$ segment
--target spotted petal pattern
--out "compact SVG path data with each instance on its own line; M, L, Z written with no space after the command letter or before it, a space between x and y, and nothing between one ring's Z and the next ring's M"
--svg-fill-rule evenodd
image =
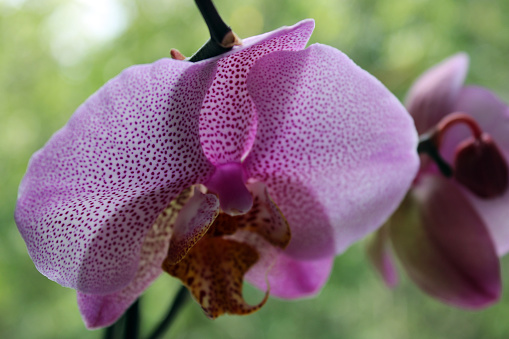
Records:
M136 274L143 240L161 211L185 188L208 179L214 168L203 155L198 139L198 122L201 104L213 77L214 63L198 65L180 61L165 59L149 65L131 67L109 82L79 107L66 126L53 136L46 146L32 157L26 175L21 184L15 218L36 267L49 278L65 286L74 288L84 293L111 293L123 288Z
M250 177L267 184L270 195L289 223L293 237L285 253L294 258L313 260L329 257L342 252L351 244L381 225L399 203L408 189L417 169L416 136L412 121L397 99L377 80L354 64L351 60L339 51L327 46L317 44L298 52L274 52L259 60L248 76L248 90L254 102L259 118L256 138L245 164Z
M242 283L245 272L258 260L259 256L256 250L249 245L220 237L210 237L199 242L191 249L186 257L177 264L172 265L165 260L162 268L171 275L180 279L199 303L207 316L213 319L225 313L234 314L248 314L256 311L268 300L268 291L263 300L256 305L248 305L242 297Z
M86 326L89 329L93 329L108 326L114 323L152 282L162 271L161 265L167 253L173 226L182 207L191 196L191 190L187 189L174 200L170 204L158 217L154 224L148 232L143 242L138 265L138 269L135 276L129 284L120 291L105 295L99 294L87 294L77 291L77 299L79 308Z
M229 53L223 56L218 60L217 73L204 101L202 112L200 116L200 138L205 153L211 162L217 164L240 161L242 157L251 147L256 131L257 118L246 85L246 79L254 63L266 55L275 51L284 50L296 51L304 48L314 28L314 20L304 20L291 27L283 27L275 31L258 36L245 39L242 46L237 46Z
M314 27L312 19L296 25L244 40L243 44L220 56L193 64L177 60L161 60L151 65L132 67L110 81L82 105L63 129L55 134L45 147L34 155L21 185L15 217L30 254L38 269L52 280L77 290L80 309L88 328L107 326L116 320L160 272L161 260L167 271L183 280L211 318L223 313L249 313L259 308L267 299L254 306L246 305L241 296L242 276L264 290L267 277L274 295L285 298L294 298L316 294L328 278L334 255L343 251L353 242L378 227L400 202L417 169L416 136L411 120L394 96L380 83L337 50L319 44L303 50ZM197 183L209 188L201 208L186 210L182 217L186 222L172 228L177 219L164 213L174 198ZM246 190L251 185L262 185L258 192ZM209 229L219 207L223 210ZM186 213L203 208L196 217ZM231 224L230 220L244 220L243 225Z

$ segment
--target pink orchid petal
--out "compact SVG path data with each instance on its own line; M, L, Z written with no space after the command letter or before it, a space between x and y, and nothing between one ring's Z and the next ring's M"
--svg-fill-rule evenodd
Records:
M106 295L88 294L77 292L78 305L87 329L92 329L104 327L108 326L116 322L120 317L149 285L157 278L162 271L161 265L166 256L172 232L172 227L184 202L188 199L189 193L184 196L180 194L179 198L184 198L184 201L179 202L174 200L167 209L159 215L156 221L145 237L140 253L138 269L134 278L128 285L118 292Z
M333 258L328 258L306 261L295 259L282 253L277 256L275 263L270 268L268 278L271 296L287 299L293 299L314 296L318 294L329 278L333 263ZM252 275L248 274L246 280L263 291L266 287L266 283L260 279L255 280L254 276L255 272L254 269ZM260 267L256 266L260 273L264 270ZM258 274L258 278L261 278L261 274Z
M508 225L509 217L509 191L502 196L494 199L482 199L472 194L466 190L463 192L473 206L486 225L494 242L497 254L501 257L509 252L509 229Z
M175 264L182 260L189 251L206 233L216 218L219 212L219 200L215 194L203 194L195 187L194 193L190 200L186 203L180 212L176 220L173 231L173 235L171 238L167 259L170 264Z
M399 222L391 225L391 239L396 252L408 274L425 292L454 306L471 309L483 308L497 301L501 292L501 282L499 262L493 242L484 223L454 182L439 176L427 176L420 179L419 185L413 190L417 211L410 211L417 219L410 217L406 222Z
M252 66L257 60L270 53L281 50L300 50L304 48L314 28L314 20L306 20L290 27L284 27L269 33L245 39L242 46L235 46L231 52L224 55L217 61L217 73L203 103L203 109L200 118L200 136L204 152L211 162L217 165L232 162L239 162L243 156L251 147L256 131L256 115L246 87L246 78Z
M452 107L466 76L469 61L467 53L459 53L450 57L428 70L417 79L411 87L407 96L405 105L414 119L418 133L421 134L426 132L435 125L447 114L452 112Z
M20 186L15 218L31 257L39 271L61 285L74 288L84 293L105 294L114 292L126 286L136 274L143 239L159 214L183 189L199 182L206 181L213 171L213 167L204 156L199 143L198 121L201 104L213 77L214 63L197 64L167 59L148 65L131 67L109 82L79 107L66 126L54 135L46 145L32 157L26 174Z
M504 155L507 163L509 163L509 107L504 103L492 92L483 88L470 86L462 89L457 99L455 106L455 110L464 112L474 117L482 129L491 136ZM501 256L509 252L509 229L508 225L509 215L509 191L499 198L493 199L482 199L465 190L465 194L487 226L495 243L498 255ZM444 157L448 157L453 158L451 154L454 147L466 137L470 135L461 125L450 130L444 139L443 148Z
M293 299L306 297L310 297L317 294L328 280L333 263L333 257L329 257L316 260L299 260L286 255L285 252L269 243L262 237L255 233L247 231L241 231L236 233L233 238L239 241L245 242L254 247L260 255L258 262L246 273L245 280L259 289L265 292L269 286L271 296L287 299Z
M340 51L324 45L314 45L305 50L297 52L274 52L259 60L253 68L248 78L248 90L255 104L259 119L256 139L244 165L251 178L267 184L270 195L289 223L293 238L285 253L295 258L311 260L329 257L343 251L351 244L379 227L395 209L408 189L417 169L416 134L411 118L398 101L379 81L357 66Z
M385 225L377 231L368 246L367 251L368 256L377 272L378 272L383 279L386 285L390 288L395 287L398 283L398 275L389 240L388 229L389 225Z

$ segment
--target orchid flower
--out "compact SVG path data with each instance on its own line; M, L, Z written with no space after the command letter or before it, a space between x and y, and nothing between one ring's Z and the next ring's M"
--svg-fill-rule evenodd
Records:
M388 223L378 232L368 251L372 260L389 287L397 285L397 276L388 240L409 276L423 291L451 305L471 309L479 309L490 305L499 299L501 290L499 259L509 248L509 193L507 189L507 162L509 158L509 107L503 103L491 92L483 88L463 85L468 67L468 55L459 53L433 67L416 80L408 95L406 105L415 122L421 138L420 146L432 144L430 155L435 156L434 163L427 154L421 155L421 167L405 201Z
M50 279L64 286L76 289L79 307L88 328L104 327L115 322L163 270L180 279L211 319L223 313L238 314L249 313L261 307L269 294L281 298L292 299L316 294L327 280L334 256L381 225L401 202L418 168L417 135L410 116L394 96L377 80L335 48L317 44L304 48L315 26L311 19L248 39L227 53L195 63L165 58L152 64L130 67L101 88L79 107L65 127L58 131L43 148L33 155L20 187L15 219L37 269ZM266 292L264 300L258 305L248 305L241 296L243 279Z

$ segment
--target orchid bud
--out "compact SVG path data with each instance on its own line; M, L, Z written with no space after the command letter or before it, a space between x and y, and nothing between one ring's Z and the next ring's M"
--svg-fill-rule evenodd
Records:
M508 169L506 161L497 146L489 135L483 133L478 139L470 138L461 143L458 147L454 162L454 176L457 181L469 189L473 193L482 198L493 198L504 194L507 189L508 183Z
M454 176L456 181L478 196L485 199L494 198L503 195L508 187L508 169L506 161L501 152L493 140L488 134L484 133L476 121L469 115L459 112L455 112L448 115L441 120L434 129L420 137L418 149L418 153L426 153L437 165L442 174L447 177ZM445 132L451 127L458 124L465 124L470 130L473 136L465 140L458 145L455 156L453 170L450 166L442 157L439 151Z

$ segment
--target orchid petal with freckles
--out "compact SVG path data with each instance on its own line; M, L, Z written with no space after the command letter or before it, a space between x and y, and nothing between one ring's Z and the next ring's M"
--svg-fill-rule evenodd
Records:
M386 220L402 199L404 190L414 176L417 164L416 141L411 119L404 113L404 108L378 81L337 50L328 46L315 44L300 52L275 52L258 61L248 78L248 88L259 116L257 135L251 151L244 162L250 177L267 184L270 195L291 225L292 240L286 252L290 256L301 259L314 260L341 253L351 244L375 229ZM396 140L394 133L400 134Z
M316 294L327 280L334 256L383 223L404 196L417 170L416 135L411 119L398 101L380 82L357 66L342 53L330 47L317 45L304 49L314 27L312 19L249 39L225 54L193 64L185 61L164 59L150 65L134 66L110 81L79 108L66 126L53 137L44 148L34 155L19 190L16 221L37 268L49 278L78 291L78 303L88 328L107 326L114 322L159 274L163 263L166 271L179 278L191 291L209 316L214 317L224 313L247 313L262 307L246 305L240 287L244 278L268 293L285 298L296 298ZM190 196L193 187L200 187Z
M199 142L199 118L202 101L214 75L214 64L194 64L166 59L153 64L131 67L109 82L78 108L66 126L54 135L46 145L32 157L26 174L20 186L15 218L20 231L27 244L29 253L39 271L64 286L74 288L84 293L103 294L114 292L126 286L136 275L143 240L159 214L182 190L207 179L212 173L214 168L204 155Z
M77 291L77 299L79 308L87 328L91 329L104 327L113 324L162 271L161 266L167 254L173 226L182 208L192 195L191 190L185 190L174 200L170 204L159 216L152 227L148 232L144 240L140 254L138 269L134 278L129 284L120 291L105 295L99 294L87 294Z
M305 20L294 26L282 28L272 32L249 38L243 40L242 46L235 46L231 52L225 54L218 60L216 75L203 103L202 112L200 116L200 140L205 153L209 160L216 165L233 162L239 162L244 155L249 151L256 133L257 116L246 84L246 80L249 73L256 61L273 52L282 50L293 51L302 50L311 36L315 23L311 20Z

